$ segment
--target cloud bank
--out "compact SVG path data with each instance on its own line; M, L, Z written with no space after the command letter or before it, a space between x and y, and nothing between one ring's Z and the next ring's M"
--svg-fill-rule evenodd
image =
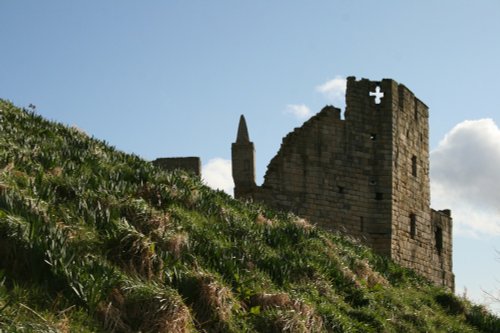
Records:
M455 126L431 153L431 182L432 204L435 209L451 208L454 219L454 229L457 234L477 237L486 235L495 236L500 236L500 130L491 118L471 121L465 121Z
M294 116L298 119L304 119L308 118L312 115L312 111L304 104L288 104L285 110L285 113L290 114Z
M347 79L340 76L336 76L335 78L324 83L316 87L316 91L321 93L330 101L336 104L336 106L341 106L345 104L345 99Z
M231 161L226 159L218 158L214 158L209 160L206 164L203 164L202 169L202 179L210 188L222 190L228 194L233 196L233 191L234 183L232 177L232 170Z

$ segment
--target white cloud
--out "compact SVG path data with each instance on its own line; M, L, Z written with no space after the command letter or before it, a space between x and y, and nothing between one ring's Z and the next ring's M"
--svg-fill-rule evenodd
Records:
M471 121L465 121L454 127L431 153L431 184L432 202L434 209L451 208L454 219L454 228L457 234L473 236L488 235L500 237L500 130L491 118Z
M294 116L299 119L304 119L308 118L312 115L312 111L306 105L302 104L288 104L284 113L291 114Z
M336 76L335 78L324 83L316 87L316 90L324 95L330 101L338 104L338 106L343 106L345 103L345 97L347 81L346 79L340 76Z
M232 170L231 161L226 159L218 158L212 158L207 163L202 166L202 178L205 183L210 187L214 189L219 189L233 196L233 191L234 183L232 177Z

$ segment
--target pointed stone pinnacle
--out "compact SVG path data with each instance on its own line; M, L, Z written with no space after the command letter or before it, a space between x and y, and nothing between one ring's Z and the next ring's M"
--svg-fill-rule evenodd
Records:
M241 115L239 123L237 136L236 143L250 143L248 131L245 119L243 115Z

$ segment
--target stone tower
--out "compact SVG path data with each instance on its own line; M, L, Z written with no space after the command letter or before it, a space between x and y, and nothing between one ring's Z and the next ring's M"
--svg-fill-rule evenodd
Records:
M428 107L407 88L390 79L379 81L359 80L349 76L347 83L345 120L340 118L340 109L328 106L285 137L277 155L271 160L262 186L256 187L254 179L254 146L249 140L244 117L240 119L237 142L233 144L233 171L236 198L252 198L278 209L292 211L326 229L339 231L359 238L377 252L387 256L406 267L412 268L436 283L454 289L454 279L452 271L452 223L449 210L435 211L430 208L429 156L428 139Z
M232 154L232 174L235 185L234 194L236 198L245 198L250 196L256 190L255 177L255 151L253 142L250 141L246 123L244 116L241 115L238 128L236 142L232 144L231 150Z

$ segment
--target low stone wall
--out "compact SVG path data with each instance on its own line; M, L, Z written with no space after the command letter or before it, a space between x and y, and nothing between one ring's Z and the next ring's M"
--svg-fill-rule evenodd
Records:
M201 176L201 161L199 157L174 157L170 158L159 158L151 162L155 165L167 171L172 171L178 169L186 171L192 173L197 176Z

